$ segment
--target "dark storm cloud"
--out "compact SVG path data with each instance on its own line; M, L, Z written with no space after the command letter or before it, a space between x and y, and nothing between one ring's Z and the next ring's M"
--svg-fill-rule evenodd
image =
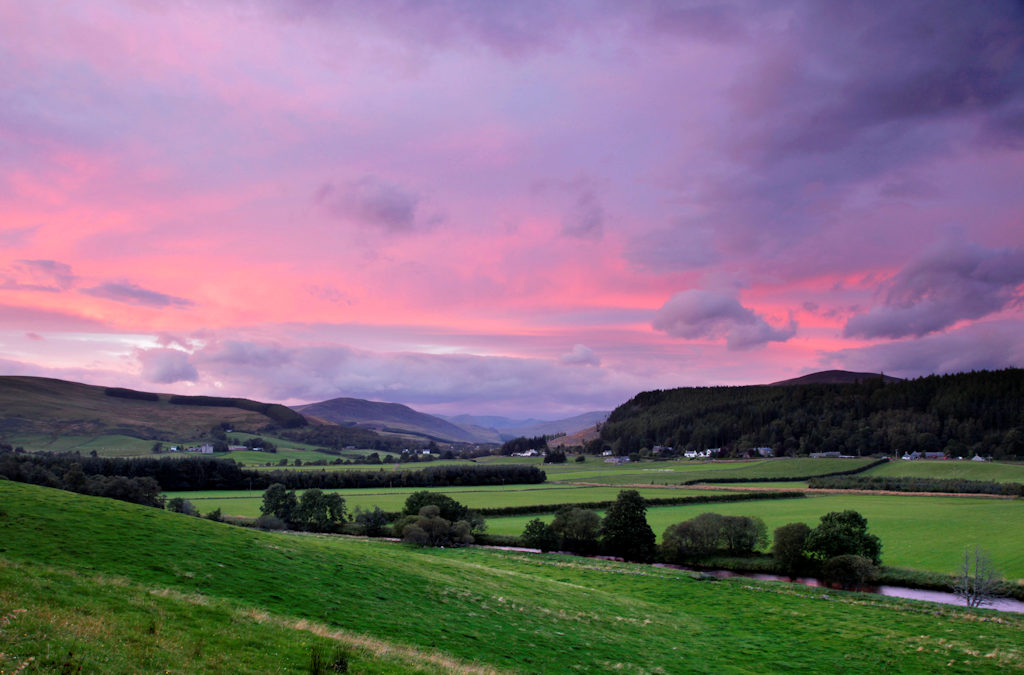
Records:
M972 245L942 247L912 263L883 285L884 305L849 318L843 333L848 337L883 338L919 337L949 328L959 321L967 319L979 319L1021 302L1021 286L1024 282L1024 249L1004 250L988 250Z

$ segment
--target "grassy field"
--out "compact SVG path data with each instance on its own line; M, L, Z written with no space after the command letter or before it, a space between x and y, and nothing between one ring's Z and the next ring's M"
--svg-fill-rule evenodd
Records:
M0 481L0 614L12 629L0 632L0 667L10 671L31 657L48 672L58 672L69 651L86 672L306 672L310 644L383 645L403 655L420 654L424 666L449 658L453 672L474 663L507 672L738 673L789 672L1003 672L1024 667L1024 617L977 611L742 579L702 583L687 572L586 559L470 549L422 550L385 542L322 536L263 533L123 503ZM385 649L360 651L356 672L379 672L400 667Z
M687 481L711 479L717 480L775 478L794 476L812 476L858 468L870 463L872 459L795 458L727 461L704 461L682 460L658 462L645 462L614 465L605 463L595 458L584 464L569 463L556 465L543 465L549 480L614 484L680 484Z
M350 513L358 506L366 510L378 505L382 510L393 512L401 511L408 496L414 492L424 489L449 495L471 508L577 503L615 500L621 488L542 484L538 485L492 486L457 486L441 488L413 488L329 490L343 495ZM220 508L223 514L254 517L260 515L259 507L263 503L261 490L247 491L214 490L210 491L165 493L168 498L180 497L190 500L202 514ZM700 494L718 494L719 491L653 488L639 490L644 497L668 498Z
M869 470L863 475L870 476L908 476L932 478L1024 483L1024 463L990 462L981 462L952 460L932 461L927 460L907 461L900 460L889 462Z
M785 500L656 507L648 509L648 521L658 538L669 525L689 519L705 512L760 517L765 521L770 537L775 528L791 522L804 522L813 527L817 525L821 515L831 511L856 510L867 518L870 532L879 536L883 544L882 557L886 565L945 573L954 573L965 549L977 545L989 552L998 567L1007 578L1024 580L1024 535L1015 524L1024 523L1024 500L880 495L829 495ZM536 516L488 518L488 531L497 534L521 534L527 522ZM548 522L552 517L541 517Z
M39 433L5 435L4 442L16 447L22 447L30 451L69 452L78 452L85 455L95 450L99 456L110 457L124 457L149 455L153 446L156 441L142 439L120 434L109 434L74 436L55 436Z

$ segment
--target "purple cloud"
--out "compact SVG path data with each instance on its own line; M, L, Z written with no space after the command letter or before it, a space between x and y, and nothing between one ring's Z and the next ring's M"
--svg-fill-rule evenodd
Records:
M6 228L0 231L0 247L9 248L16 248L22 246L38 231L39 226L34 226L11 228Z
M584 239L599 239L603 236L604 218L604 211L591 187L583 187L578 190L575 202L571 210L564 218L562 224L562 234L569 236Z
M859 348L846 349L823 355L820 361L822 367L838 367L856 371L883 372L902 377L915 377L935 373L967 372L973 370L1024 366L1024 342L1020 337L1024 328L1019 320L995 320L975 323L943 333L935 333L922 338L886 342Z
M0 271L0 290L22 290L52 292L59 292L69 289L74 283L76 278L71 271L71 267L67 264L51 260L18 260L5 271Z
M190 354L176 349L154 348L154 349L137 350L137 357L142 367L141 377L148 382L167 384L183 381L196 382L199 378L197 370L190 360Z
M575 365L600 366L600 359L593 350L586 346L581 344L577 344L567 353L562 355L559 359L560 362L567 365Z
M418 196L394 184L383 181L374 176L366 176L361 179L338 185L328 183L322 186L316 194L316 201L331 214L336 217L379 228L392 233L404 233L413 231L417 226L417 212L421 200Z
M80 290L84 294L127 304L145 306L156 308L173 307L187 307L195 305L192 301L143 288L133 283L127 282L106 282L97 286Z
M948 328L960 320L981 318L1020 303L1022 298L1020 286L1024 283L1024 249L1002 250L989 250L968 244L942 247L910 264L882 286L885 296L884 305L851 317L845 326L844 335L848 337L883 338L919 337Z
M36 332L43 331L54 332L69 331L110 332L109 324L97 320L60 311L8 305L0 305L0 327L21 331L28 329Z
M762 317L740 303L735 296L725 293L694 289L676 293L658 310L652 324L653 328L684 339L717 339L725 337L727 346L730 350L747 349L775 341L783 342L795 336L797 325L791 317L788 326L777 328L773 327Z

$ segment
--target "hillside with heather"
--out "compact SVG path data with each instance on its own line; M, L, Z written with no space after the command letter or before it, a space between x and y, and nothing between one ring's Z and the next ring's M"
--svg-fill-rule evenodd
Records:
M617 408L601 428L600 442L624 455L657 445L691 449L722 448L729 452L741 452L749 448L770 447L780 456L832 451L852 455L891 454L915 451L941 451L953 456L983 455L1004 458L1024 458L1024 369L1007 369L925 377L897 382L880 377L852 378L845 384L793 383L763 386L683 388L643 392Z
M141 439L204 439L212 427L222 425L235 430L256 432L268 428L298 428L306 425L306 420L299 414L281 405L264 403L246 399L203 396L184 396L96 386L56 379L24 376L0 376L0 440L9 436L48 437L121 435Z

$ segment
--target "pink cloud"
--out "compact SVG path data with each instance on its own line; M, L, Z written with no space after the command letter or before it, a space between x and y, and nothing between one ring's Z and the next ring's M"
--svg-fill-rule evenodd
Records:
M907 359L907 369L956 366L956 336L988 321L1024 326L1015 257L1022 246L1024 65L1017 40L1024 23L1012 5L895 1L882 10L800 3L703 8L659 3L584 4L432 3L410 12L404 3L151 4L105 0L56 10L45 3L9 3L0 7L6 78L0 116L0 326L0 360L44 370L55 362L96 378L147 378L176 387L282 397L358 392L378 398L403 396L427 406L587 407L654 386L774 381L817 363ZM575 378L542 403L515 396L516 368ZM320 359L343 359L354 371L316 379ZM1019 342L1007 328L991 343L1014 355ZM401 383L400 368L412 369L424 395ZM1004 364L994 349L970 364ZM475 384L471 377L495 377L508 387ZM451 372L451 388L429 382ZM911 358L919 339L927 359ZM476 394L457 400L456 387Z

